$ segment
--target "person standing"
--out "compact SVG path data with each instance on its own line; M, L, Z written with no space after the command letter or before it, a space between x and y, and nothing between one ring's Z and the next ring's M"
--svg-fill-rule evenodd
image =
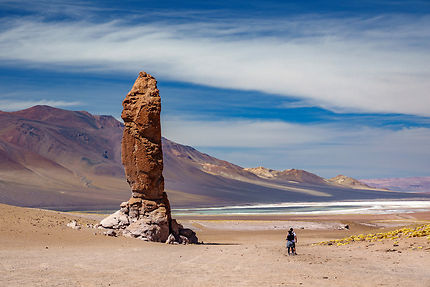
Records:
M293 229L294 228L290 228L290 229L287 236L286 241L287 239L287 245L288 255L294 254L292 255L297 255L296 250L295 242L296 244L297 242L297 236Z

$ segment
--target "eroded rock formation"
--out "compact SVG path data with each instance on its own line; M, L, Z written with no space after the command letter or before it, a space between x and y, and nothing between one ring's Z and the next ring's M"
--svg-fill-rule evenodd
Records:
M124 122L124 130L122 142L122 161L125 168L126 177L132 192L132 196L128 201L121 204L121 209L101 221L101 227L120 230L124 236L134 237L149 241L176 243L197 243L197 237L192 230L184 228L172 218L168 198L164 190L163 165L163 156L162 152L160 119L161 101L155 78L142 71L123 102L122 118Z

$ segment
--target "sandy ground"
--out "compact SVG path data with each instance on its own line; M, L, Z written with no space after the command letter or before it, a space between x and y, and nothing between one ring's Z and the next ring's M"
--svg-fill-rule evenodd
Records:
M0 204L0 286L430 286L430 241L425 238L413 238L402 240L397 248L390 240L372 243L361 242L339 247L331 246L313 246L312 243L324 240L340 238L354 234L392 230L396 226L430 222L430 213L387 215L345 215L310 217L273 216L269 217L204 217L180 218L181 222L194 228L204 245L169 245L158 243L149 243L134 239L107 237L102 234L102 230L84 227L95 223L94 216L66 214L52 211L18 208ZM291 225L295 227L298 237L298 256L287 256L285 246L286 229ZM67 223L74 219L84 226L80 231L66 227ZM350 230L337 230L346 224L350 225Z

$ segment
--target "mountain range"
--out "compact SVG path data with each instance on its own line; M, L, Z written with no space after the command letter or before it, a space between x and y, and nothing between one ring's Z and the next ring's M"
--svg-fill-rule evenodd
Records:
M395 190L415 192L421 192L430 193L430 176L425 176L421 177L415 177L393 178L369 179L360 180L361 182L370 186L378 188L385 188Z
M0 112L0 202L19 206L40 207L59 210L105 210L118 208L120 202L128 200L130 194L129 187L125 179L120 152L123 124L111 116L93 115L84 111L71 111L45 106L35 106L29 109L13 112ZM290 169L278 171L262 167L254 168L244 168L200 152L192 147L178 144L163 137L164 173L166 190L173 207L200 207L263 203L376 199L392 199L417 197L417 194L386 190L384 185L373 187L369 186L372 182L362 182L341 175L331 179L325 179L304 170Z

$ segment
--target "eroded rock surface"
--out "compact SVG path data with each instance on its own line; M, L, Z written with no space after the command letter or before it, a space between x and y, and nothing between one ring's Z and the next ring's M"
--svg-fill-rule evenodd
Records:
M167 195L164 191L163 162L160 119L161 101L155 78L142 71L123 102L122 118L124 122L124 130L122 142L122 160L125 170L127 181L131 187L132 197L120 205L121 209L101 221L101 225L106 228L119 230L125 236L138 238L149 241L175 243L197 243L198 239L193 231L185 228L172 219Z

